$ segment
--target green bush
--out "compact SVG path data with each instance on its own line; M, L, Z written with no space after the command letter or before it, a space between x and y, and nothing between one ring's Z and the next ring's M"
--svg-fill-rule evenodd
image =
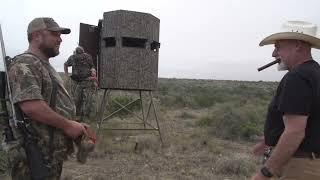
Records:
M198 120L197 124L200 126L206 126L210 127L210 132L215 135L228 139L236 139L240 138L241 139L250 140L253 136L257 136L262 134L262 129L264 120L266 113L266 106L258 104L252 104L250 101L244 104L237 102L228 102L224 103L216 104L213 108L211 114L203 117Z
M205 107L209 107L217 103L225 101L227 96L221 90L213 88L208 87L206 88L200 87L197 88L193 88L193 89L190 94L193 98L195 103L194 106L202 108Z
M212 117L204 116L205 117L201 117L199 121L198 120L196 124L200 126L210 126L213 121L211 118Z
M179 118L186 119L192 119L196 117L194 114L184 111L179 115Z
M230 175L230 174L235 175L239 177L247 177L251 176L254 172L256 168L257 164L255 161L252 161L252 158L247 156L243 154L229 154L231 155L221 157L215 162L214 167L214 171L219 174L223 174Z
M250 139L255 136L262 134L262 129L264 122L268 105L273 95L278 84L277 82L261 82L231 81L208 80L168 79L159 79L159 92L154 96L159 99L161 106L168 108L180 108L187 107L191 109L200 109L207 108L212 109L211 113L200 118L195 124L199 126L209 126L210 132L221 137L229 139L241 138L242 139Z

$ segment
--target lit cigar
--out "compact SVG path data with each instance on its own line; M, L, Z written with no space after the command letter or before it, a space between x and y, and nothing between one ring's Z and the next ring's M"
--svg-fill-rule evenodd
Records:
M275 64L280 63L281 60L279 59L277 59L273 61L259 68L258 67L258 71L264 70L265 69Z

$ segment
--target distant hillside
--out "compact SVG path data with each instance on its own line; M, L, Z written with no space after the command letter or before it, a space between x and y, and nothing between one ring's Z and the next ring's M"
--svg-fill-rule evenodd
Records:
M188 107L199 108L208 107L213 105L219 103L230 101L246 100L269 101L275 90L278 84L277 82L268 82L234 81L218 80L174 79L168 79L160 78L159 81L158 93L158 97L161 99L161 103L167 106L180 107Z

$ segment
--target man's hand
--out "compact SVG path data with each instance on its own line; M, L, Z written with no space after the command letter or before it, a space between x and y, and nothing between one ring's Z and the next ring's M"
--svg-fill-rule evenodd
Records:
M265 150L267 147L264 141L265 140L263 140L259 142L253 147L252 152L255 156L262 156L264 154Z
M65 134L69 137L73 139L75 139L80 136L84 134L85 135L87 136L87 133L86 129L84 125L80 123L75 121L69 120L68 125L63 129Z
M93 68L90 69L91 73L91 77L96 77L96 70Z
M91 73L91 76L88 78L94 82L95 87L98 87L98 82L96 74L96 70L93 68L90 69Z
M94 77L90 76L89 79L89 80L93 81L95 87L98 87L98 81L96 77Z
M270 178L263 176L261 172L260 171L256 173L251 179L252 180L269 180Z
M85 123L80 123L83 125L84 125L86 132L87 138L91 140L90 141L94 144L96 143L96 136L95 132L91 129L89 125Z

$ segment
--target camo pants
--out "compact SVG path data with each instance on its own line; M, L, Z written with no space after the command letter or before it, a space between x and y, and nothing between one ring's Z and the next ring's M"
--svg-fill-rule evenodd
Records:
M30 172L27 164L26 160L22 160L24 161L16 162L16 163L12 165L11 172L11 174L12 180L31 180ZM46 180L59 180L62 172L63 162L63 161L56 163L51 166L51 171L53 175L50 177L43 179Z
M15 140L10 142L4 146L6 153L7 153L10 170L10 172L12 180L31 180L31 176L30 171L28 166L27 157L25 151L22 146L22 144L19 140ZM51 168L50 168L52 176L44 179L45 180L59 180L62 172L63 160L65 159L66 153L61 153L57 152L58 153L54 153L60 155L55 157L50 164Z
M94 85L93 81L87 80L83 80L85 81L76 82L78 81L72 81L72 84L71 89L73 98L76 105L76 114L79 118L80 121L83 122L89 123L91 118L95 118L94 117L96 113L96 88Z

